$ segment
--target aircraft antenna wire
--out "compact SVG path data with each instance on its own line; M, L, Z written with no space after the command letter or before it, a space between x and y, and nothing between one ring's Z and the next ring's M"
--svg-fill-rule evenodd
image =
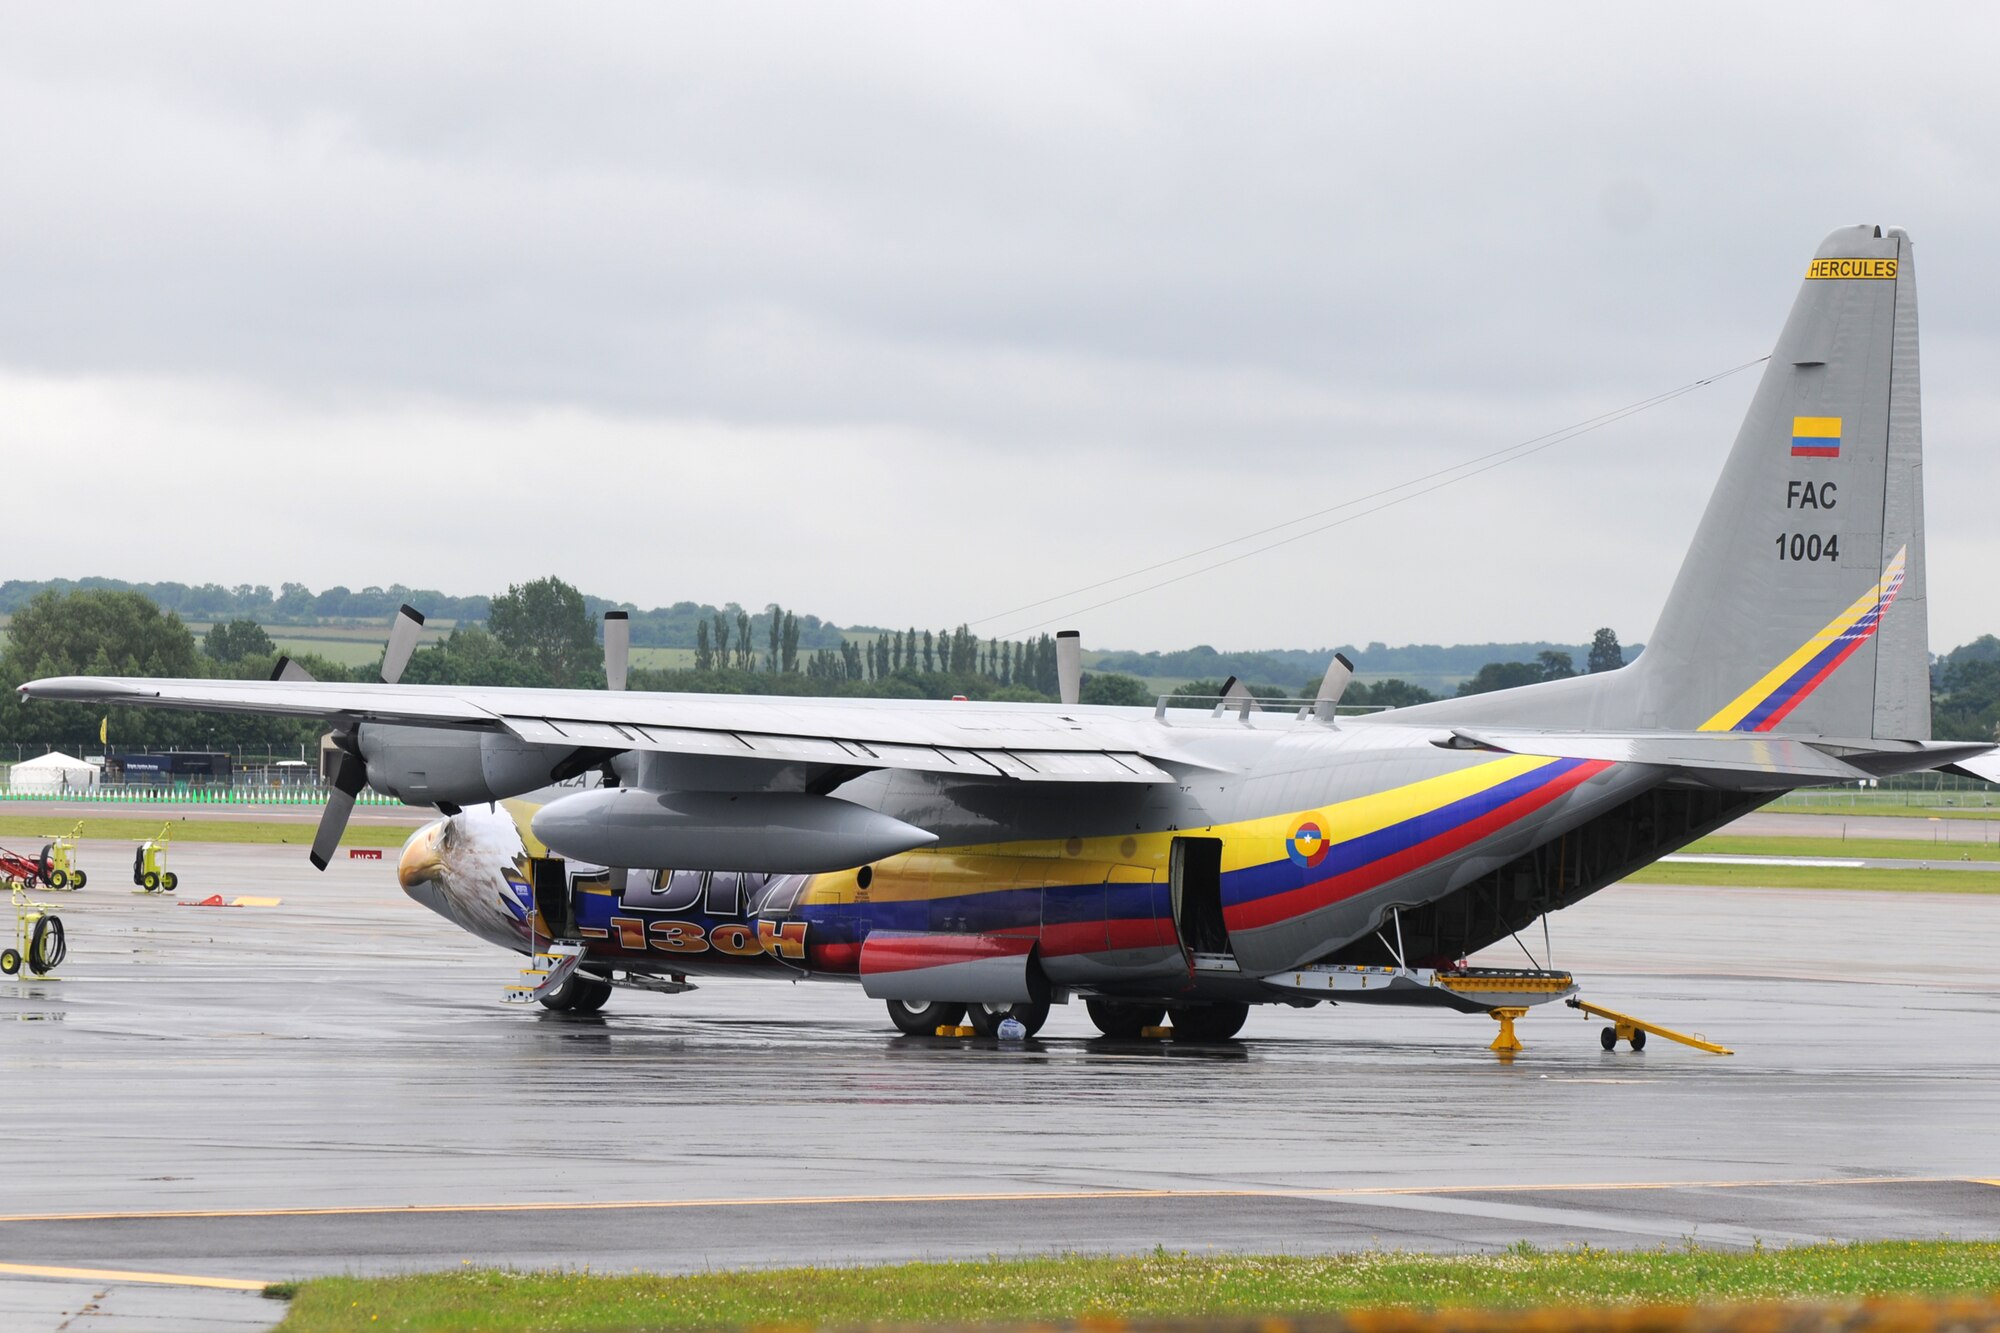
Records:
M1251 549L994 636L1009 639L1225 567L1437 491L1598 430L1721 381L1770 360L1766 355L1557 429L1363 495L1182 554L969 622L973 627L1000 620L1116 584L1377 499L1384 502Z

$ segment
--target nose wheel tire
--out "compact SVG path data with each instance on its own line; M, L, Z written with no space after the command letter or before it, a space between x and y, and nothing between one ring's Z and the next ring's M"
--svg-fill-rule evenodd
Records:
M965 1016L965 1006L943 1002L924 1003L891 999L886 1005L892 1023L905 1035L933 1035L939 1026L957 1026Z
M1046 1022L1050 1006L1048 1002L1029 1001L1003 1006L976 1004L969 1007L967 1021L979 1036L985 1038L997 1037L1000 1023L1010 1015L1021 1023L1030 1037L1034 1036Z
M1248 1005L1241 1003L1216 1003L1168 1011L1175 1039L1202 1042L1220 1042L1230 1040L1238 1034L1247 1018Z
M1104 1036L1115 1038L1138 1039L1145 1028L1160 1026L1166 1013L1163 1006L1093 998L1086 1000L1086 1008L1093 1023Z
M571 974L557 990L540 998L539 1002L550 1011L586 1015L600 1012L611 997L614 988L610 983L580 972Z

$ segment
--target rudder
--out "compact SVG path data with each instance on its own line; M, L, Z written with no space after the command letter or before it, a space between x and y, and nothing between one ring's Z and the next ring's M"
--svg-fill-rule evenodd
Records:
M1922 506L1921 431L1914 268L1909 237L1900 230L1858 225L1833 232L1818 248L1652 638L1628 679L1629 724L1644 728L1767 731L1835 737L1921 740L1929 738L1929 665Z

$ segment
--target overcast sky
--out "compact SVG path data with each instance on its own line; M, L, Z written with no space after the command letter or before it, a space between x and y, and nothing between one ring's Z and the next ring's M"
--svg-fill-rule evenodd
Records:
M985 634L1072 623L1093 647L1285 646L1647 635L1756 380L1748 373L1461 484L1117 604L1082 609L1189 564L1012 615L1012 609L1336 504L1678 386L1768 352L1819 238L1849 221L1909 226L1922 285L1933 648L1999 629L1995 354L2000 351L2000 21L1992 7L1185 4L0 6L0 440L13 519L2 576L414 585L477 593L548 573L635 603L777 601L845 623L979 623Z

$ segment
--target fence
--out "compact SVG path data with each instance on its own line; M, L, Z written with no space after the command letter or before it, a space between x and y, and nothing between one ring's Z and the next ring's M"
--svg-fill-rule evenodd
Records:
M129 806L176 804L231 806L322 806L326 798L326 789L316 786L236 786L181 784L105 785L59 791L40 789L0 792L0 802L71 803ZM365 788L357 798L357 806L401 806L400 800Z

